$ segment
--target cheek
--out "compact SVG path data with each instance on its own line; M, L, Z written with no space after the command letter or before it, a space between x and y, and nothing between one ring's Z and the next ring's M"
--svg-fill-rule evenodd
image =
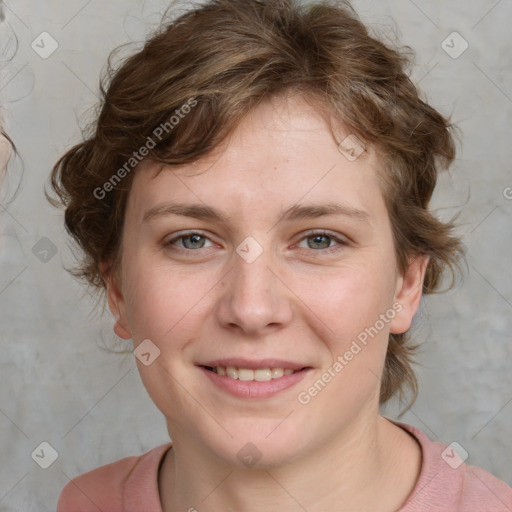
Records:
M345 341L349 338L355 337L363 330L373 325L379 318L381 314L385 314L392 307L394 292L394 284L392 279L376 266L369 267L358 268L354 267L342 269L330 279L325 279L310 291L308 302L312 310L320 316L336 338ZM307 290L304 286L303 294L307 294Z
M311 298L311 307L329 329L324 329L327 334L324 339L329 355L324 362L325 366L323 370L335 375L334 382L329 392L324 395L324 399L328 401L330 397L350 408L356 407L359 399L376 397L387 350L390 325L395 312L392 307L394 294L393 281L381 266L373 265L369 267L358 267L346 268L335 277L325 282L322 293L317 291ZM333 369L333 362L337 362L337 366Z
M355 410L361 406L361 401L377 399L381 376L387 350L390 325L395 313L392 307L393 299L392 287L388 279L381 279L378 274L357 273L355 271L333 282L333 286L329 290L330 298L324 298L324 322L333 331L324 339L330 354L321 371L326 372L324 377L332 380L333 384L328 392L323 395L324 404L336 402L344 410ZM318 295L314 300L319 301Z
M311 409L305 408L305 411L315 417L325 415L329 418L324 422L339 429L339 421L347 421L368 404L378 403L382 370L384 366L391 315L384 321L380 319L380 315L389 312L393 297L389 280L381 279L377 273L370 273L353 268L332 280L323 293L316 293L311 298L312 307L322 322L316 321L316 325L329 326L323 331L329 333L322 339L328 352L323 359L322 368L311 377L302 387L297 399L301 406L311 404ZM316 335L321 336L317 329Z
M150 338L160 345L168 341L176 332L182 332L200 314L207 301L205 296L214 283L213 275L210 283L203 272L200 277L194 269L174 268L160 262L154 262L153 258L135 254L125 260L123 278L127 320L131 328L135 340Z
M141 256L132 255L123 265L123 277L126 305L126 315L132 331L135 347L144 340L148 339L157 346L160 351L154 362L147 366L137 361L138 370L144 386L155 404L167 418L175 418L177 412L185 410L195 410L188 393L183 393L183 385L192 390L192 383L186 383L186 378L183 374L183 367L187 359L187 346L193 338L194 326L201 325L197 320L197 314L201 314L200 300L205 294L205 283L195 282L192 275L149 264L148 259Z

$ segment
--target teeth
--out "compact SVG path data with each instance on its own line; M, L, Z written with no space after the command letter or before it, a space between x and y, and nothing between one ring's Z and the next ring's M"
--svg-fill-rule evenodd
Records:
M272 378L272 373L271 369L258 369L253 372L254 374L254 380L259 381L270 381Z
M233 379L238 379L238 369L233 367L227 367L226 370L226 375Z
M283 376L284 374L284 370L281 368L275 368L271 370L272 376L272 378L278 378Z
M254 370L250 369L239 368L238 371L238 379L241 380L246 381L250 381L254 380Z
M279 368L266 368L253 370L253 369L217 366L217 367L213 369L218 375L225 375L233 379L237 379L243 381L268 381L292 374L296 370Z

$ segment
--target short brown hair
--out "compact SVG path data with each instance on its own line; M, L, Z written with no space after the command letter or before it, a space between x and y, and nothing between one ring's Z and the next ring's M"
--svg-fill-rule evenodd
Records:
M75 273L102 291L104 283L99 267L100 262L117 262L126 201L137 162L134 155L141 147L149 147L149 139L188 103L194 102L194 108L171 129L161 130L160 139L147 155L151 160L172 165L193 162L218 147L249 112L261 102L277 94L288 92L298 93L318 103L329 120L340 120L360 139L378 150L383 166L381 183L392 226L399 269L403 273L414 255L425 254L430 256L423 288L425 294L434 292L439 286L442 272L446 269L454 276L463 252L462 244L453 234L453 223L441 223L428 209L439 171L449 167L455 156L455 146L449 121L421 99L407 73L410 48L394 49L370 35L348 2L319 2L306 5L293 0L212 0L161 26L137 53L126 59L115 70L111 63L100 87L103 98L99 115L88 136L59 159L52 172L52 186L64 206L66 227L85 254ZM390 335L380 397L381 404L408 387L413 392L412 405L417 393L417 383L411 364L415 348L409 345L408 333Z

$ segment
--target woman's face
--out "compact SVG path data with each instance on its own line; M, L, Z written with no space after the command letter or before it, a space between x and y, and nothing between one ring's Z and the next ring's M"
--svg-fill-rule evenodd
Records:
M377 178L378 159L370 147L358 158L344 156L330 135L329 127L314 108L298 98L262 103L240 126L215 157L157 173L159 167L146 161L136 173L128 201L123 234L120 280L109 279L109 302L116 319L115 333L133 341L143 355L138 362L141 377L150 396L167 419L169 431L177 447L187 442L232 464L247 464L261 457L261 463L276 464L310 454L360 426L367 426L377 418L380 386L389 332L407 331L420 299L425 260L417 258L403 277L397 270L391 227ZM340 142L350 133L339 133ZM220 367L219 374L208 368Z

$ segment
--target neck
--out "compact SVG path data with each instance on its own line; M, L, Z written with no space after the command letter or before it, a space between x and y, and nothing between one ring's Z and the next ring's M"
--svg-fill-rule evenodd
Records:
M310 512L349 512L364 510L394 511L401 507L413 489L421 469L421 451L415 440L400 428L380 416L374 415L372 422L366 417L348 430L324 440L321 446L290 463L261 469L234 466L212 455L210 451L185 436L176 438L174 448L168 452L161 469L159 481L163 512L191 511L206 512L221 510L243 512L268 509L289 512L303 510Z

